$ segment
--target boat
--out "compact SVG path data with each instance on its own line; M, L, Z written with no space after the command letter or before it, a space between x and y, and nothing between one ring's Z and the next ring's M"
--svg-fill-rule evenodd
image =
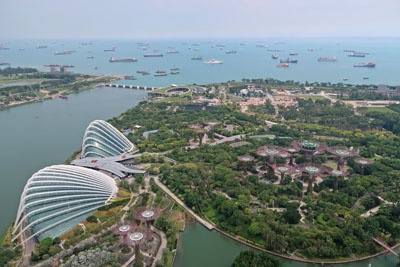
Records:
M287 68L289 67L289 64L287 63L283 63L285 64L278 64L277 67L282 68L282 67Z
M226 54L235 54L238 52L234 50L228 50L227 49Z
M136 77L129 75L125 75L124 78L126 80L136 80Z
M335 57L321 57L316 61L321 62L336 62L337 60L337 58Z
M222 64L223 62L223 61L212 59L210 60L205 61L202 63L207 64Z
M358 53L355 52L353 52L347 55L350 57L364 57L367 55Z
M116 50L113 48L109 49L104 49L104 52L113 52Z
M280 52L284 50L280 49L267 49L267 51L274 52Z
M174 68L169 69L172 71L178 71L180 69L178 67L174 67Z
M278 55L276 54L272 54L272 59L278 59Z
M145 54L144 57L163 57L163 54Z
M116 57L111 57L109 60L109 62L121 62L125 63L130 62L137 62L137 59L136 58L132 58L118 59L114 58Z
M91 56L88 56L87 59L93 59L95 57Z
M292 59L288 58L284 60L280 60L280 63L298 63L298 60L296 59Z
M365 80L369 79L369 77L363 77L364 81Z
M201 56L195 56L191 57L191 60L203 60L203 57Z
M68 98L68 97L64 95L62 95L58 96L62 99L67 100Z
M370 63L360 63L354 64L354 67L362 67L371 68L375 68L376 64L372 62L368 62Z
M348 78L343 78L343 81L348 81Z
M0 65L4 66L5 65L10 65L10 63L6 62L0 62Z
M353 53L356 51L354 50L343 50L344 52L348 52Z
M154 76L156 77L163 76L167 76L167 73L165 72L157 72L159 73L155 73Z
M200 49L199 48L195 48L192 50L196 51L200 51Z
M179 53L179 51L167 51L167 54L175 54Z
M0 45L0 50L10 50L10 48L6 47L1 47Z
M181 73L178 71L171 71L171 73L169 74L175 75Z
M221 47L225 47L225 45L223 44L217 44L214 46Z
M49 47L46 45L39 45L35 47L38 49L43 49Z
M93 69L96 70L99 68L96 66L94 66Z
M313 48L309 48L306 50L313 52L315 50Z
M292 56L298 55L298 53L296 52L292 52L288 54Z
M68 55L72 53L74 51L65 50L63 51L56 51L55 50L54 55Z
M150 73L145 71L144 72L143 70L142 75L150 75Z

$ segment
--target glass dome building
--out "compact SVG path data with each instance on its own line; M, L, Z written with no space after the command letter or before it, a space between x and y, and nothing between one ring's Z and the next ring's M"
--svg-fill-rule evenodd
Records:
M23 234L23 242L35 238L40 241L48 237L56 237L61 235L71 229L90 215L97 209L112 200L118 191L115 181L110 177L100 172L85 168L76 166L64 165L53 165L45 168L37 172L28 180L20 199L19 207L14 227L13 234L20 230L15 236L13 241Z
M84 135L82 147L81 158L94 157L108 157L120 155L132 151L135 147L123 134L110 124L102 120L96 120L91 122L87 128Z

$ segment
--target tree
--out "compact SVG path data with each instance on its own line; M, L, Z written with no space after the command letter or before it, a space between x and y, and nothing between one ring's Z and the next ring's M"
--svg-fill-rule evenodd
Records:
M256 253L253 251L247 250L249 251L242 251L239 255L234 261L231 267L278 267L282 266L279 260L273 258L267 254L265 253Z

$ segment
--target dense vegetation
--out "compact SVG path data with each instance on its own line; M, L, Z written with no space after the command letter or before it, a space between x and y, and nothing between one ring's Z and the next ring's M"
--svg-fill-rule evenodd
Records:
M277 260L264 253L256 253L253 251L248 250L250 251L245 251L240 253L238 257L234 260L234 263L230 266L235 267L280 267L281 263Z
M223 230L240 236L264 248L285 254L294 252L301 257L326 259L337 258L348 258L352 255L365 256L381 250L371 239L378 236L391 245L400 241L399 210L400 184L398 180L400 173L400 138L389 130L385 132L370 130L381 124L367 114L354 115L354 110L339 103L332 105L326 101L300 100L299 110L282 109L286 121L269 129L263 123L263 113L241 113L235 105L221 106L214 110L185 110L184 104L172 103L143 103L111 121L118 129L128 129L135 125L143 126L127 136L143 151L167 151L169 157L176 160L177 164L160 163L157 168L161 180L192 209L215 223ZM286 147L295 139L310 139L317 135L335 137L324 140L330 145L344 145L359 149L361 156L375 158L375 163L365 169L365 176L360 176L360 167L351 159L347 160L352 179L339 180L339 191L333 192L334 177L325 177L323 181L315 186L315 195L303 195L302 183L298 181L291 182L291 177L286 177L283 185L270 184L278 178L273 175L257 176L257 170L262 164L262 159L257 157L256 150L258 146L270 144ZM278 138L271 140L264 138L244 138L248 145L235 147L225 144L214 146L203 145L193 150L187 149L191 140L196 139L198 135L187 125L219 120L219 125L207 133L212 140L216 132L226 136L237 134L275 134ZM248 174L243 173L243 165L237 160L238 156L248 154L255 156L256 160L248 166ZM368 210L381 205L377 214L366 218L359 216ZM158 133L151 134L147 140L141 135L144 131L159 129ZM328 153L317 158L319 163L329 162ZM235 125L233 132L228 132L223 126L229 124ZM305 160L301 154L296 157L298 163ZM385 206L380 199L393 203ZM301 217L299 210L304 214L304 222L300 221Z

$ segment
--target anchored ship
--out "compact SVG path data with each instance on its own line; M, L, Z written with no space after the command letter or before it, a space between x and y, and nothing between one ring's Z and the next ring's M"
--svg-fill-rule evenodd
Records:
M298 63L298 60L296 59L292 59L288 58L285 60L280 60L280 63Z
M212 59L210 60L205 61L202 63L207 64L222 64L223 62L223 61Z
M203 60L203 57L201 56L195 56L191 57L191 60Z
M320 57L319 59L318 57L318 62L336 62L337 60L337 58L335 57Z
M354 67L364 67L371 68L375 68L376 64L372 62L368 62L370 63L362 63L354 64Z
M238 52L234 50L228 50L227 49L226 54L235 54Z
M114 58L116 57L111 57L109 60L109 62L137 62L137 59L136 58L132 58L118 59Z
M179 53L179 51L167 51L167 54L175 54Z
M163 57L163 54L145 54L144 57Z
M348 55L350 57L365 57L365 55L366 54L353 52Z
M298 55L298 53L296 52L292 52L288 54L292 56Z
M286 68L290 66L289 65L288 63L283 63L285 64L278 64L277 67L282 68L282 67Z
M276 54L272 54L272 58L274 59L278 59L278 55Z

